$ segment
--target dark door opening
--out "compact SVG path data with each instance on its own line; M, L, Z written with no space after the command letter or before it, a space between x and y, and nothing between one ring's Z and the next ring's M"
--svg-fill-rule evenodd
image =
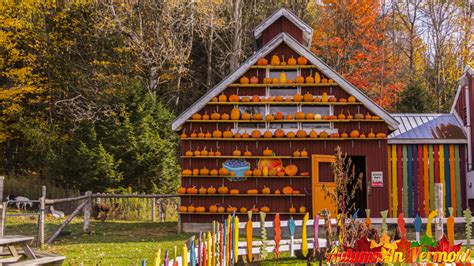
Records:
M355 172L354 178L355 177L354 181L355 183L360 174L362 174L361 180L362 182L360 189L357 189L354 199L352 199L349 205L350 206L354 203L355 209L348 215L352 215L355 210L359 209L358 214L358 218L366 218L365 210L367 207L367 190L366 181L367 177L366 172L366 160L365 156L348 156L351 160L351 170L354 166L354 174ZM348 191L350 192L356 186L354 183L348 185Z

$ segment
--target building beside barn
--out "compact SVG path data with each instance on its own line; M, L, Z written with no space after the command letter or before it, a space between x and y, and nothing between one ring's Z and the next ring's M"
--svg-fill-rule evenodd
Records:
M337 208L325 196L323 186L330 190L335 185L331 165L337 145L350 157L357 174L362 174L362 188L353 200L359 210L370 209L373 216L379 216L380 211L389 210L390 216L397 216L400 211L407 217L419 216L426 217L429 209L434 209L437 184L442 184L444 208L453 207L457 216L466 207L469 194L466 181L472 168L472 140L471 117L474 113L469 103L474 102L472 72L466 71L465 82L460 85L452 111L448 114L391 114L379 106L310 51L313 29L284 7L261 23L253 32L258 50L239 67L194 103L173 122L172 128L181 134L180 159L182 169L180 218L185 230L192 230L193 223L206 223L226 217L228 212L235 211L243 220L248 209L266 211L270 220L275 213L280 213L282 219L302 215L307 211L312 215L324 209L335 213Z

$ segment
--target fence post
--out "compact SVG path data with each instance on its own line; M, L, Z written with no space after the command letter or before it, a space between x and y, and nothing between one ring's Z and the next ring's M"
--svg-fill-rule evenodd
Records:
M156 198L152 197L154 198L151 198L151 221L154 222L155 222L155 210L156 202Z
M92 196L91 198L92 193L91 191L87 191L84 195L88 197L84 200L88 201L84 207L83 212L83 220L84 222L83 227L83 231L87 233L88 231L89 233L89 227L91 214L92 206Z
M441 239L444 233L443 232L443 219L444 215L443 196L444 198L443 191L443 184L439 183L435 183L435 188L434 186L435 192L435 207L438 211L438 218L435 220L437 221L435 225L435 236L437 240Z
M44 229L45 223L45 197L40 197L39 202L40 203L38 220L38 246L41 248L43 248L45 241L45 233Z
M4 182L5 177L4 176L0 176L0 198L1 202L3 202Z

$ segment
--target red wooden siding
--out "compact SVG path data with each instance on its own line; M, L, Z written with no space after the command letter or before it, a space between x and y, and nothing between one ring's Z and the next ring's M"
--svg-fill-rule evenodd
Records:
M262 32L262 34L257 41L260 45L256 48L260 48L270 41L280 33L284 32L290 35L298 41L298 42L303 43L303 31L285 17L281 17Z

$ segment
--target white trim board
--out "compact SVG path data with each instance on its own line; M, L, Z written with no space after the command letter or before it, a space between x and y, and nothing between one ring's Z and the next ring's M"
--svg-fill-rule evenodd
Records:
M176 131L180 130L183 124L195 113L202 109L214 97L218 95L223 91L231 84L239 78L253 65L261 58L273 51L279 45L284 43L300 55L304 56L308 59L309 63L315 65L324 75L333 80L344 90L355 97L374 114L378 116L388 124L390 130L394 130L398 128L398 123L396 119L392 117L389 113L375 103L371 99L341 76L300 43L291 36L285 33L280 33L257 52L246 60L241 66L231 73L192 105L175 119L172 124L172 130Z

